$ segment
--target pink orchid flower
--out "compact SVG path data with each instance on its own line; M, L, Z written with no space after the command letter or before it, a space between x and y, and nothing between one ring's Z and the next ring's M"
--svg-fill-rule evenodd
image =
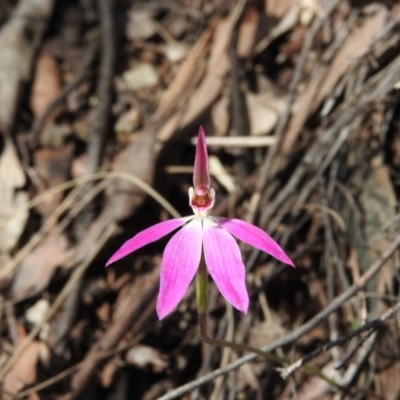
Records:
M240 250L234 237L267 253L284 263L295 266L282 249L269 235L259 228L242 220L209 216L208 213L214 204L215 192L210 186L210 180L208 168L208 159L205 132L200 126L197 143L193 179L194 187L189 189L189 199L194 215L187 217L172 219L158 223L142 231L126 242L119 249L108 261L106 267L140 248L165 236L178 228L182 227L169 241L164 252L161 265L159 294L156 307L158 316L160 320L173 311L185 294L197 271L203 254L208 270L221 293L235 308L247 314L249 302L249 298L245 283L245 267L242 261Z

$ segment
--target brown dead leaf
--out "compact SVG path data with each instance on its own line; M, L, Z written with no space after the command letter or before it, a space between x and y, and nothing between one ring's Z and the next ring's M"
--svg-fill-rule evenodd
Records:
M251 330L249 340L250 345L258 348L259 347L265 346L265 344L273 341L287 334L287 331L282 324L281 319L279 315L270 310L271 314L271 321L258 321Z
M237 56L243 58L250 57L253 53L260 16L258 11L256 7L250 6L246 11L242 22L240 26L238 34L237 47Z
M139 368L142 369L146 368L147 366L151 366L154 372L157 373L163 372L169 365L167 361L167 357L155 349L151 347L143 345L136 345L127 352L126 357L126 362Z
M399 357L398 334L399 333L398 326L395 321L392 320L386 331L379 337L377 345L376 358L377 372L374 378L376 393L381 398L387 400L398 400L400 396L400 362Z
M156 69L152 64L148 63L142 63L125 71L122 76L123 83L124 83L127 90L136 91L144 88L148 88L155 87L159 82L160 78L159 74Z
M387 234L382 228L395 218L396 197L393 186L391 182L390 173L386 165L384 165L383 156L377 156L369 173L365 180L360 198L360 203L364 211L362 226L362 236L360 237L361 243L355 243L357 254L361 269L361 273L365 272L369 266L380 258L391 241ZM368 290L375 293L383 294L387 293L386 288L390 286L396 273L395 264L396 260L390 260L386 268L375 278L367 285ZM375 305L373 311L378 311L376 307L376 299L371 299L370 303Z
M260 389L260 384L256 374L253 366L249 364L246 364L241 367L239 371L238 370L237 385L238 389L244 390L247 386L251 388L256 391Z
M154 145L155 139L162 122L152 125L138 133L136 140L117 156L113 163L112 170L117 171L127 172L132 174L149 184L153 183L156 158L154 150ZM111 182L106 192L108 199L108 204L106 209L113 214L115 221L120 221L131 216L134 210L142 203L146 196L142 189L132 185L132 183L122 179L116 179Z
M11 293L15 296L19 296L25 294L29 291L41 291L47 286L57 267L62 265L71 257L71 250L68 249L68 241L63 235L51 235L46 238L36 249L27 256L20 267L17 271L16 276L12 285Z
M53 56L46 51L42 51L39 55L37 59L33 83L30 101L30 106L35 118L39 118L53 100L59 96L62 84L60 71L57 63ZM48 118L47 123L53 120L61 111L63 107L57 107Z
M398 400L400 395L400 382L399 378L400 374L400 363L396 362L389 367L384 370L380 373L376 375L375 379L375 383L378 388L376 392L378 396L383 399L388 400Z
M250 133L252 135L263 135L271 132L274 128L278 120L278 112L271 107L266 100L264 95L259 95L251 93L247 93L246 96L247 107L249 114L249 118L251 130Z
M71 165L75 146L71 143L59 149L46 148L37 150L33 155L35 167L39 179L38 182L38 194L44 193L45 191L65 182L70 174ZM60 203L63 197L63 193L61 192L56 194L46 197L36 208L41 215L46 218L52 214Z
M102 369L100 374L100 378L102 385L102 386L107 388L111 386L114 381L114 378L116 373L119 369L120 365L121 362L120 362L119 358L115 357L109 361Z
M326 71L325 67L322 67L314 76L313 80L308 85L306 89L298 98L293 107L293 114L286 133L285 138L282 142L282 153L286 155L290 154L296 141L298 136L302 129L305 122L312 111L311 106L314 98L315 98L324 78Z
M206 76L196 91L189 104L187 112L185 113L185 117L183 121L183 126L188 125L194 120L208 107L215 101L221 92L223 85L223 79L219 76L210 73L206 75Z
M39 358L40 344L38 341L32 341L23 353L17 360L4 379L2 390L2 399L7 400L11 400L13 396L8 396L4 393L16 394L28 385L32 385L36 380L36 371L37 363Z
M96 314L99 320L104 323L110 323L111 317L111 310L110 303L106 302L103 302L100 306L96 308Z
M0 65L0 122L10 129L13 125L17 108L20 98L22 85L28 81L31 72L33 57L41 41L42 36L47 26L47 22L53 10L54 0L22 0L18 4L8 22L4 24L0 33L0 46L1 50ZM25 18L20 18L22 14Z
M218 99L215 103L211 109L211 118L213 123L214 129L214 135L219 136L225 135L228 131L229 127L229 99L227 93Z
M5 136L4 148L0 158L0 253L7 253L14 248L22 233L25 227L28 216L28 211L22 210L18 211L28 200L28 196L26 192L18 190L25 185L26 178L21 165L14 145L10 139Z
M278 19L279 22L268 33L256 46L254 52L257 54L263 51L269 46L272 41L291 30L297 25L299 17L300 11L300 4L298 1L294 2L290 0L293 4L289 6L287 10L285 10L283 16ZM283 4L285 2L279 2Z
M265 11L267 15L277 19L278 20L280 20L297 1L295 0L265 0Z
M147 39L153 36L156 32L155 25L153 21L153 16L150 10L131 9L128 14L128 21L126 25L126 35L130 40Z
M148 290L148 285L153 279L155 284L157 284L159 279L157 268L150 275L146 275L142 276L134 281L130 281L126 284L119 290L118 297L115 302L113 309L113 313L112 318L115 323L124 319L126 313L132 306L131 302L132 300L132 293L135 293L137 298L141 298L142 296L146 295L146 290Z

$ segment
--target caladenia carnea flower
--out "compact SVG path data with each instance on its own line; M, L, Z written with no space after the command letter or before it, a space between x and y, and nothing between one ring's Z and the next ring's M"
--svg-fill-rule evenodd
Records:
M160 320L173 311L183 297L195 275L199 271L200 280L197 289L205 290L204 274L205 266L225 299L237 309L246 314L248 310L249 300L245 282L245 267L242 261L240 251L234 237L257 248L271 255L280 261L289 265L295 266L282 249L269 235L259 228L242 220L210 216L209 212L214 205L215 191L210 186L210 178L208 168L208 157L204 129L200 127L198 135L194 168L193 187L189 189L189 202L194 214L188 217L172 219L158 223L142 231L124 243L118 251L107 262L107 266L146 245L159 239L177 229L181 228L170 240L166 246L162 259L160 275L160 286L156 309Z

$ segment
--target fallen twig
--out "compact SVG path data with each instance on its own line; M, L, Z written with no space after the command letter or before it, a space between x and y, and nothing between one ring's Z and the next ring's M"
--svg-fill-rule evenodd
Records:
M298 369L306 363L316 357L320 354L336 346L340 345L353 338L358 336L364 332L369 331L373 332L383 326L385 321L390 318L394 316L400 309L400 302L393 306L380 317L373 320L365 324L361 327L339 338L328 343L296 361L296 362L285 368L277 369L281 372L281 376L286 379Z

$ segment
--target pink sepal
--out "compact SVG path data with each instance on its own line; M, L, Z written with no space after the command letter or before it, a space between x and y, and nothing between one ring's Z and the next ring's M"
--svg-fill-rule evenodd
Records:
M246 287L245 280L245 267L242 261L239 247L233 237L223 228L210 218L203 219L203 237L204 255L207 267L218 288L227 301L240 311L247 314L249 303L249 298Z
M242 241L249 244L254 247L267 253L274 257L280 261L293 267L295 266L291 259L286 254L278 244L263 230L247 222L237 219L211 217L215 220L224 228L237 238Z
M132 238L125 242L113 255L106 264L106 267L140 248L161 238L174 230L178 228L194 217L192 216L189 217L173 219L161 222L154 225L140 232Z
M160 274L160 288L156 308L158 316L160 320L170 313L178 304L182 299L188 288L199 266L202 248L202 231L201 220L198 218L194 218L171 238L165 249L162 260Z

